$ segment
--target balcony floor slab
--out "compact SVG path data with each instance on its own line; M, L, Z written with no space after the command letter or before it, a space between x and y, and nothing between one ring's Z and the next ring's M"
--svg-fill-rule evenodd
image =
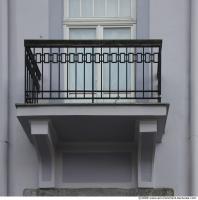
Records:
M51 121L56 131L59 141L66 142L124 142L128 141L133 142L135 135L137 122L141 120L157 120L158 124L158 128L157 139L160 143L165 127L166 119L168 114L169 104L163 103L149 103L145 104L139 103L134 104L16 104L17 116L26 133L31 140L31 135L29 125L29 121L33 119L40 120L46 119Z

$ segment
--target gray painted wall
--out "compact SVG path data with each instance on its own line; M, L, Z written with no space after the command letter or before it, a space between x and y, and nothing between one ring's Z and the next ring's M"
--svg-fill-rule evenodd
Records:
M63 0L49 0L49 32L49 38L52 39L62 39L63 37L63 25L62 27L63 21Z
M163 101L171 104L170 110L167 123L166 134L164 135L162 143L158 145L156 150L155 183L156 187L172 187L175 191L176 195L187 195L189 190L188 157L188 135L189 131L188 118L188 101L189 51L189 1L185 0L150 0L150 7L149 12L150 20L150 38L163 38L162 87ZM22 195L23 188L36 188L38 183L37 170L37 159L36 152L26 136L16 117L15 103L23 102L24 94L24 49L23 45L24 39L53 38L53 39L62 38L62 23L61 18L62 2L53 0L9 0L9 54L11 57L9 60L9 184L9 195Z
M136 30L137 34L137 39L148 39L149 35L149 19L150 21L149 12L150 12L149 8L150 0L137 0L137 26Z
M16 113L15 102L23 102L24 98L24 39L30 39L28 38L39 39L41 35L44 38L48 38L49 32L49 17L48 0L9 0L9 55L11 56L9 60L9 171L9 178L8 182L9 186L8 191L10 195L22 195L23 187L37 187L37 157L34 148L28 140L24 133L20 124L16 117Z
M149 38L150 20L150 15L149 17L150 10L149 8L150 0L137 0L137 27L136 31L137 39L147 39ZM142 90L143 88L142 82L141 81L142 79L143 69L141 64L137 64L136 71L136 90ZM144 71L145 75L145 90L149 90L150 85L149 78L149 64L146 64L145 67ZM140 93L139 95L141 96ZM137 95L138 97L138 94Z
M188 194L189 190L189 147L189 95L189 78L190 62L189 58L190 38L190 1L186 0L150 0L150 38L163 38L162 61L162 93L163 97L161 101L170 103L170 108L166 128L166 133L163 138L162 144L159 144L156 150L156 183L160 186L168 186L174 188L176 193L182 195Z

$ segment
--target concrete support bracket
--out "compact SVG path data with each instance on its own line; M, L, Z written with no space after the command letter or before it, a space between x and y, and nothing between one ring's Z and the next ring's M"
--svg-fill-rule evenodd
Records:
M138 187L141 188L153 188L154 186L154 179L153 175L154 163L155 147L156 143L157 127L157 120L152 120L154 121L148 120L144 120L146 121L139 121L138 126L137 138L138 142L138 158L137 165L138 171Z
M32 137L37 151L39 162L39 188L54 188L55 186L55 152L56 138L54 132L55 131L53 127L51 122L48 120L30 120L31 134Z

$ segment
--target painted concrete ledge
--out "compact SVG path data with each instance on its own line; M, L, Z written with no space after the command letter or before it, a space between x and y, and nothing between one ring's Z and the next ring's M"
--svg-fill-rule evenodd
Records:
M26 196L174 196L174 190L169 188L161 188L149 189L145 188L137 189L127 189L103 188L88 188L70 189L66 189L63 188L59 189L24 189L23 195Z

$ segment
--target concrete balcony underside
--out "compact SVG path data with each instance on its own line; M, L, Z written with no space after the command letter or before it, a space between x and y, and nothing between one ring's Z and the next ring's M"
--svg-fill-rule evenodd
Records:
M41 104L16 104L17 116L25 132L33 144L34 144L40 158L39 187L42 188L56 187L54 174L56 149L59 148L66 148L73 152L78 151L97 151L103 149L104 152L113 150L115 148L119 151L131 151L131 147L134 143L137 147L138 182L138 187L154 187L153 182L153 172L155 149L155 144L161 141L165 130L165 126L168 113L169 104L156 103L144 104L137 104ZM148 166L149 164L149 169L145 169L149 173L145 176L143 165ZM46 171L50 172L46 175ZM50 169L43 169L47 167Z
M160 142L164 132L166 120L168 112L169 105L167 104L96 104L42 104L44 105L38 104L39 105L31 104L16 104L17 110L17 116L27 135L31 140L30 125L30 120L50 120L56 130L57 134L57 139L59 139L59 142L69 142L102 141L110 142L112 141L128 141L134 138L138 122L144 120L157 120L157 142Z

